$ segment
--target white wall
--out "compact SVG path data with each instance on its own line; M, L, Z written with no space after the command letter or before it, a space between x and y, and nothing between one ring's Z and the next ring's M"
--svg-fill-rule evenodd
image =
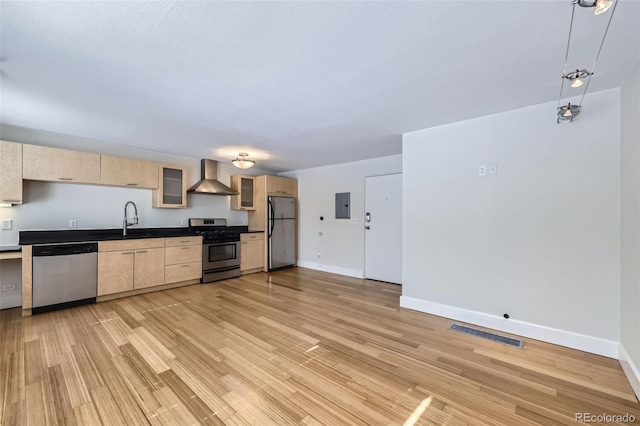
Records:
M622 363L637 393L640 398L640 212L640 57L621 88L621 250L621 344L628 360L635 370L635 382L630 374L629 365Z
M619 89L587 95L582 114L572 123L555 124L556 103L548 103L405 134L403 138L403 248L404 256L402 305L483 324L492 327L616 357L620 331L620 256L620 200ZM491 163L498 164L498 175L478 177L478 165ZM509 313L511 320L502 319L502 313Z
M18 245L19 230L69 229L69 219L77 219L77 228L121 228L125 203L130 200L135 202L138 209L139 227L182 227L182 221L192 217L226 217L229 225L242 225L247 223L247 212L230 210L230 197L199 194L188 194L188 209L156 209L151 207L152 190L145 189L62 183L23 181L23 204L11 207L0 208L0 219L13 219L13 230L0 231L0 245ZM1 126L0 131L3 140L35 144L156 161L188 167L188 186L200 180L200 159L143 150L93 140L10 126ZM229 185L231 174L238 174L240 170L229 164L218 163L218 180ZM13 263L1 262L3 284L8 274L15 275L14 269L20 266ZM267 171L254 168L240 171L244 174L273 174ZM10 295L2 294L6 301Z
M283 173L281 175L298 179L299 193L299 266L363 278L364 274L364 195L365 177L402 172L402 155L395 155L386 157ZM335 195L339 192L351 192L351 220L335 219ZM319 220L320 215L324 217L324 221ZM320 253L321 257L316 256Z

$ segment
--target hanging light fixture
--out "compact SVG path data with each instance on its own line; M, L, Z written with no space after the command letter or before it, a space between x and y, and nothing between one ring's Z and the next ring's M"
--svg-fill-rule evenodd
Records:
M572 105L571 103L567 103L569 104L559 107L558 108L557 120L559 124L560 121L567 121L572 122L575 117L580 113L580 106L576 105Z
M592 1L582 0L572 0L572 11L570 23L568 39L566 48L565 59L558 103L557 122L566 121L572 122L575 117L581 112L581 106L587 91L601 52L617 5L617 1L609 0L596 0ZM595 15L599 15L607 11L612 5L614 6L608 22L594 62L590 72L585 69L578 69L574 72L566 73L567 67L576 5L587 8L595 7ZM571 82L571 88L578 88L584 85L584 89L579 104L571 104L570 102L565 105L561 105L565 79ZM584 79L587 79L586 86Z
M572 82L570 87L576 88L581 87L584 83L583 79L587 78L592 74L585 69L579 70L578 69L574 72L570 72L563 76L566 79Z
M613 2L612 0L597 0L590 2L583 0L574 0L576 4L582 7L590 8L591 7L595 7L594 14L599 15L605 12L612 6Z
M250 155L247 153L242 152L238 154L238 157L230 162L236 167L242 169L247 169L253 167L255 164L255 160L250 160L246 158Z

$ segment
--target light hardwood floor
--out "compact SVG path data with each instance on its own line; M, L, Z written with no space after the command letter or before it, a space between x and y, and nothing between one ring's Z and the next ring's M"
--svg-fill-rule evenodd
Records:
M447 330L450 320L399 308L400 287L297 268L269 274L260 273L218 283L184 287L24 318L18 309L0 311L0 424L9 425L82 424L86 425L193 424L264 425L274 424L379 425L398 424L458 425L473 424L574 424L574 412L631 414L640 422L640 407L616 360L526 339L523 351Z

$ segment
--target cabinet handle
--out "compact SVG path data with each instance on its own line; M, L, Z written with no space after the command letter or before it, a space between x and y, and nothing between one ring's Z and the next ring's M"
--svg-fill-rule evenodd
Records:
M192 247L181 247L182 250L188 250Z
M66 177L62 177L58 178L59 180L66 181L72 181L73 179L74 178Z
M128 183L125 185L130 186L138 186L138 184L136 183Z
M183 268L188 267L191 265L185 264L180 266Z
M247 242L243 242L240 244L244 245L248 243Z
M181 243L190 243L190 241L181 241Z
M123 252L120 254L125 255L130 255L134 253L130 251L131 252Z
M137 250L136 253L147 253L147 250Z
M20 202L20 200L14 199L4 199L3 202Z

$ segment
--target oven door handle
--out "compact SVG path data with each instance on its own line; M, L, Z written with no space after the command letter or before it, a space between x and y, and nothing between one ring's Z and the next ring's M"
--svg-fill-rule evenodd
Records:
M275 214L272 202L269 199L268 204L270 213L269 216L269 227L268 237L269 239L272 235L273 229L274 229L275 219Z
M230 271L233 270L238 269L241 267L239 265L235 265L233 266L218 268L214 269L216 270L207 270L203 271L206 275L206 273L217 272L215 273L222 272Z

